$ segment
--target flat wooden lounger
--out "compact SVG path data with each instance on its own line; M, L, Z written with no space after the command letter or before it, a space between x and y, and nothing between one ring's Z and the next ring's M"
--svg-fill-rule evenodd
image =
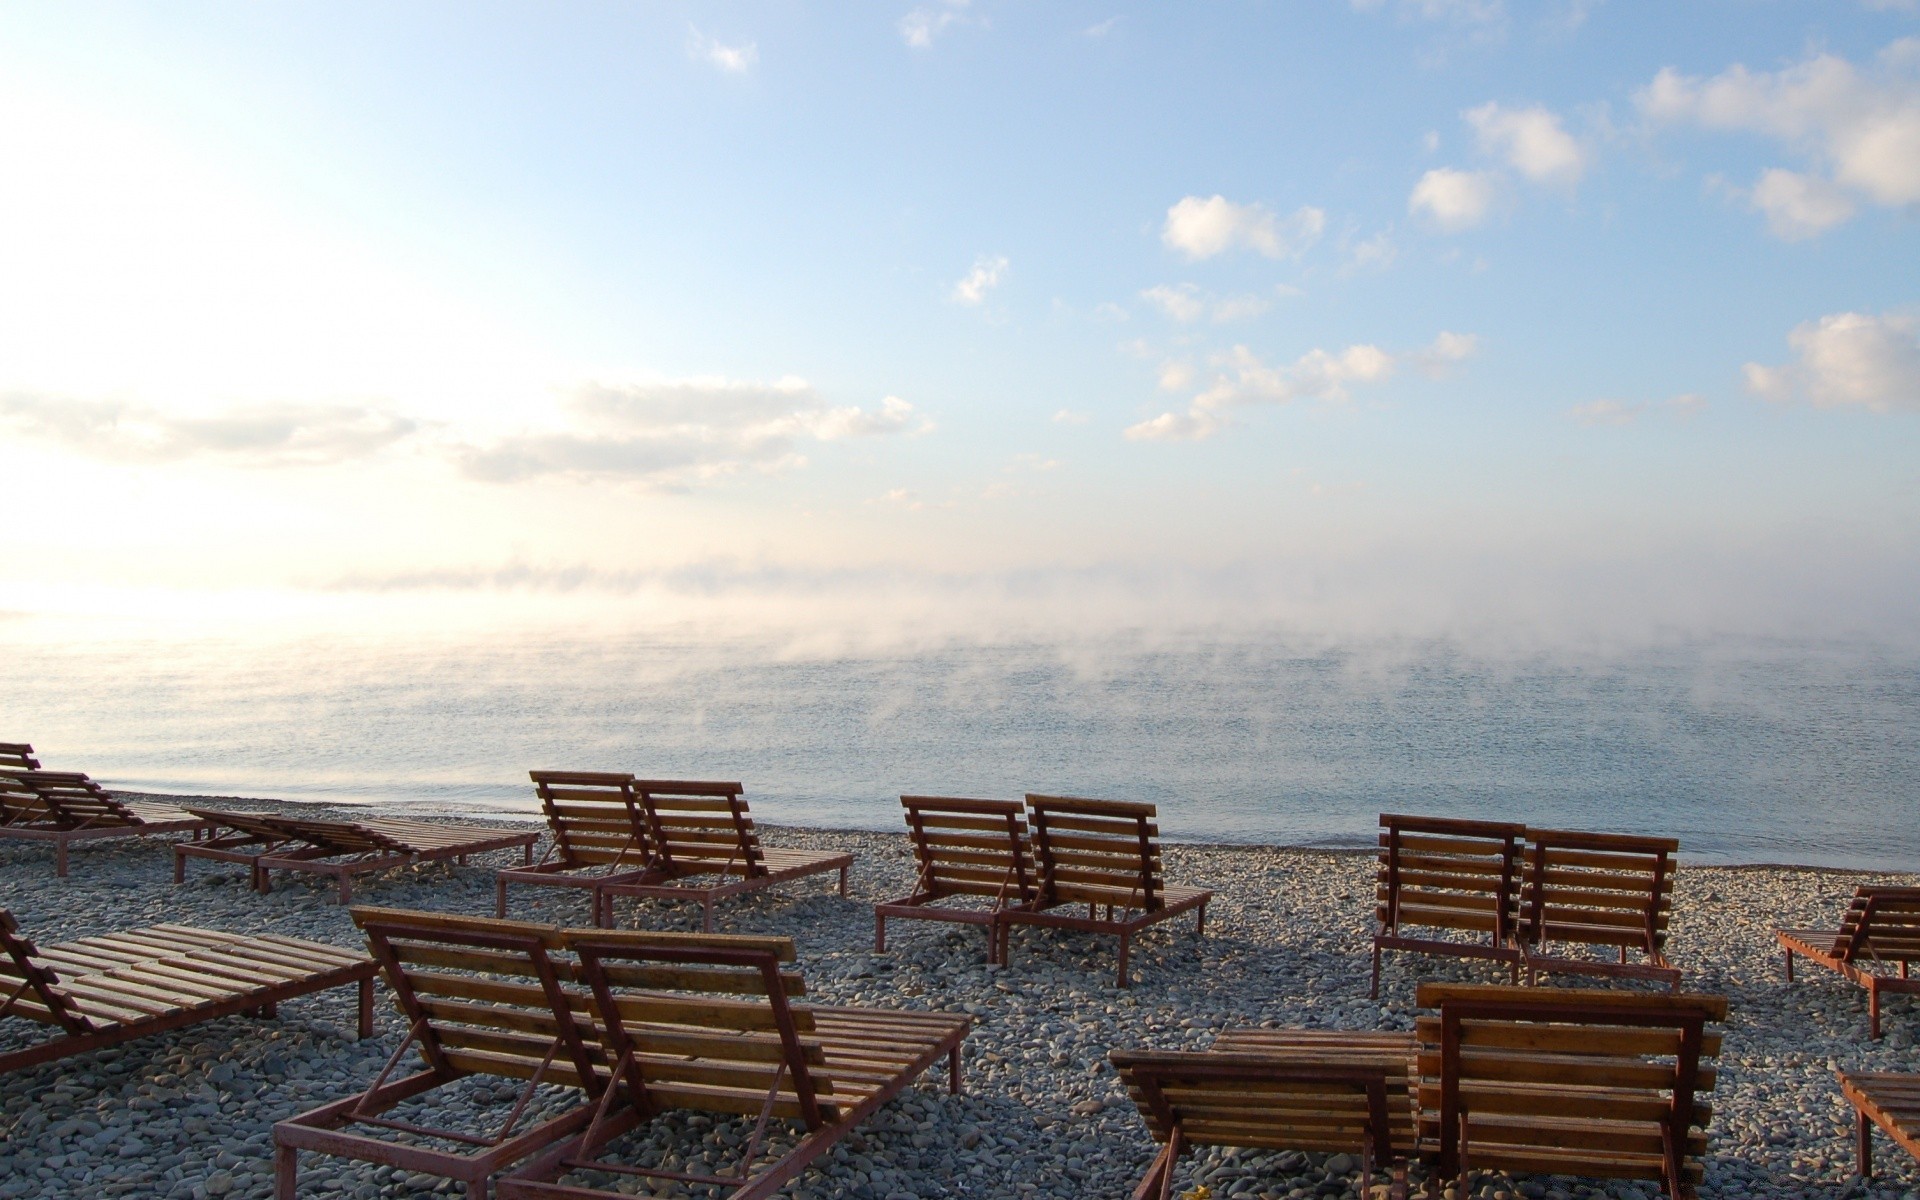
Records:
M212 828L205 819L169 805L121 802L83 773L36 770L0 771L0 837L54 843L56 875L64 878L68 872L68 846L75 841L186 832L197 838Z
M887 918L932 920L985 925L988 937L988 963L1006 963L1007 912L1032 902L1036 894L1023 807L1020 802L902 795L917 870L913 890L904 897L876 904L875 952L885 951ZM970 902L969 907L941 907L942 902L954 899Z
M1658 1180L1675 1200L1691 1195L1700 1182L1715 1072L1709 1063L1719 1052L1721 1037L1705 1026L1726 1019L1725 997L1686 994L1428 984L1419 986L1417 1004L1438 1011L1417 1021L1417 1098L1420 1144L1436 1160L1438 1181L1457 1180L1459 1195L1468 1195L1471 1172L1488 1169L1546 1174Z
M960 1048L972 1018L957 1014L842 1007L818 1008L790 1002L806 990L800 975L780 970L795 957L790 939L575 929L564 935L594 996L594 1011L620 1087L604 1090L589 1128L518 1168L499 1182L501 1200L608 1200L619 1193L592 1186L593 1175L720 1188L733 1200L754 1200L772 1195L926 1071L946 1059L950 1091L960 1090ZM674 1108L759 1119L731 1170L698 1170L693 1146L685 1147L685 1164L640 1165L627 1161L617 1143L622 1136ZM797 1122L805 1132L797 1144L769 1163L757 1163L768 1122Z
M1868 1073L1836 1072L1844 1096L1856 1111L1856 1138L1858 1173L1865 1180L1873 1177L1872 1129L1877 1125L1893 1142L1920 1160L1920 1074Z
M590 891L596 925L611 923L602 918L603 883L636 881L647 873L651 860L645 811L638 799L632 773L537 771L530 772L551 832L552 844L540 863L498 872L496 879L496 916L505 918L508 884L574 887Z
M664 899L698 899L703 907L703 930L712 933L714 904L718 899L817 874L838 872L840 896L847 896L848 871L855 857L850 853L763 849L738 782L635 780L632 785L647 816L651 866L646 878L600 884L605 911L596 918L604 925L612 925L612 900L617 897ZM702 884L697 879L719 875L721 882Z
M211 825L227 827L232 833L201 843L175 845L175 883L184 882L186 859L192 857L247 864L252 887L264 893L270 889L270 871L279 870L331 875L337 880L339 903L350 903L353 876L426 861L453 859L463 862L471 854L520 847L526 862L531 863L533 844L540 838L537 830L515 832L492 828L381 818L353 822L195 808L191 812Z
M1196 935L1204 934L1205 910L1213 895L1211 890L1165 884L1162 873L1155 808L1153 804L1028 794L1027 798L1039 875L1035 899L1028 905L1005 912L1004 921L1119 935L1116 986L1130 987L1128 968L1130 940L1139 930L1189 911L1197 912ZM1086 904L1087 916L1060 910Z
M270 1016L278 1002L351 983L359 987L359 1036L372 1034L372 981L379 968L371 959L316 942L275 936L249 936L168 924L39 948L20 932L10 913L0 909L0 1017L18 1017L57 1027L60 1038L0 1054L0 1074L203 1021L244 1012Z
M1654 980L1677 989L1682 973L1664 955L1671 915L1677 840L1618 834L1529 829L1524 886L1521 900L1519 939L1529 984L1542 972L1585 974ZM1580 948L1596 948L1616 954L1616 961L1569 953ZM1629 950L1641 960L1628 962Z
M1776 929L1776 939L1784 949L1786 979L1792 982L1795 955L1802 956L1847 978L1868 991L1871 1037L1881 1037L1881 993L1920 994L1920 979L1913 978L1910 967L1920 959L1920 887L1860 886L1837 931Z
M1370 997L1378 998L1383 950L1411 951L1432 955L1488 959L1508 964L1516 982L1523 955L1516 939L1520 884L1520 859L1527 828L1514 823L1384 814L1378 819L1381 826ZM1419 935L1404 932L1409 926L1431 932Z

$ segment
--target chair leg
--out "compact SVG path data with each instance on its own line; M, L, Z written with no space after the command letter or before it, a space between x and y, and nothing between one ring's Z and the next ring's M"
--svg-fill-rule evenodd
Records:
M1372 972L1369 999L1378 999L1382 962L1382 952L1380 946L1376 940L1372 954Z
M351 880L351 872L343 871L339 874L338 893L338 903L343 906L350 904L352 887Z
M1130 987L1128 967L1129 949L1129 936L1123 932L1120 937L1116 986L1123 988Z
M876 953L884 953L886 948L886 918L884 914L876 911L875 917L876 921L876 927L874 948Z
M374 1012L374 979L370 976L358 982L358 1039L365 1040L373 1036Z
M506 917L507 895L507 881L503 878L496 878L496 918L502 918Z
M1882 1033L1880 1015L1880 988L1870 983L1868 986L1869 998L1870 1030L1871 1039L1879 1040Z
M839 869L839 894L842 898L846 898L849 894L848 887L848 867L844 866Z
M56 849L56 877L65 878L68 874L68 840L63 837L57 837L55 841Z
M176 885L184 883L186 856L179 852L177 847L174 852L174 881Z
M710 934L714 931L713 918L713 899L709 897L703 900L703 931Z
M297 1159L298 1151L294 1147L276 1145L274 1149L275 1200L295 1200L297 1179Z
M1870 1180L1873 1176L1872 1139L1872 1125L1865 1113L1856 1111L1856 1123L1857 1173L1862 1180Z
M1790 950L1785 951L1785 978L1787 982L1793 982L1794 978L1794 953Z
M962 1086L960 1047L957 1043L949 1052L949 1088L950 1094L960 1094Z

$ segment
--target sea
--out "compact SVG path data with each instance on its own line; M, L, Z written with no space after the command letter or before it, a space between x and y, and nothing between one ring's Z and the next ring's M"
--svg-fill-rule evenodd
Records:
M309 613L239 619L0 613L0 741L31 741L49 768L82 770L120 790L371 804L423 813L536 814L529 768L623 770L645 777L739 780L761 824L897 830L901 793L1017 798L1028 791L1153 801L1171 841L1345 847L1372 845L1381 812L1512 819L1538 826L1674 835L1690 860L1718 863L1784 863L1920 872L1920 653L1852 639L1681 636L1598 648L1508 647L1447 637L1323 636L1275 626L942 632L882 639L683 620L342 621Z

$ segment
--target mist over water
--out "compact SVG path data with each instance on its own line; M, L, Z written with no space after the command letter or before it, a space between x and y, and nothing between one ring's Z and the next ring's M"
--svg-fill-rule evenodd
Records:
M889 643L672 625L409 626L403 633L298 620L242 629L211 622L170 629L108 620L54 626L27 615L0 622L0 740L31 740L49 767L82 770L126 790L415 804L438 811L535 811L528 768L625 769L644 776L739 779L763 823L897 829L900 792L1016 797L1029 790L1156 801L1166 836L1184 841L1367 845L1383 810L1507 818L1548 826L1669 834L1697 859L1920 869L1920 656L1869 644L1729 638L1585 653L1539 650L1500 654L1445 638L1324 640L1245 626L1173 635L1126 630L988 639L938 635Z

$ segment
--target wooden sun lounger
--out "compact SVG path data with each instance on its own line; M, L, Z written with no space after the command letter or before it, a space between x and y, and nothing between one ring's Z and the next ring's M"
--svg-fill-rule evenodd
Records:
M68 846L75 841L184 832L198 838L212 828L204 818L164 804L123 803L83 773L23 770L0 772L0 837L54 843L56 875L64 878L68 872Z
M10 913L0 909L0 1017L19 1017L59 1028L60 1038L0 1054L0 1074L215 1018L242 1013L272 1016L278 1002L353 983L359 987L359 1036L372 1033L372 981L379 968L371 959L316 942L275 936L249 936L168 924L39 948L20 932Z
M552 836L551 846L539 864L500 871L496 877L496 917L505 917L509 883L584 888L590 891L596 925L611 923L602 919L603 883L638 880L648 871L651 861L645 812L638 799L632 773L530 771Z
M519 847L530 864L538 830L517 831L376 817L356 822L194 808L191 812L213 826L223 826L235 832L204 843L175 845L175 883L184 882L186 858L193 857L248 865L251 885L263 893L270 890L270 871L279 870L331 875L337 880L339 903L350 903L353 876L420 862L453 859L463 863L469 855Z
M1700 1181L1716 1073L1708 1061L1717 1056L1722 1038L1705 1026L1726 1019L1727 1001L1720 996L1422 983L1417 1004L1438 1011L1416 1021L1418 1119L1422 1150L1435 1158L1437 1181L1458 1180L1458 1194L1468 1195L1471 1172L1486 1169L1547 1174L1658 1180L1675 1200L1692 1195Z
M1119 935L1116 986L1130 987L1128 968L1130 940L1141 928L1197 910L1196 935L1204 934L1206 906L1214 894L1210 890L1166 884L1162 876L1156 810L1153 804L1028 794L1028 802L1039 877L1035 899L1028 905L1005 912L1004 921ZM1082 904L1089 910L1085 917L1061 909Z
M712 932L714 904L720 898L758 890L810 875L839 872L839 895L847 896L848 871L855 857L850 853L763 849L738 782L636 780L632 785L647 816L651 866L646 878L600 884L604 911L596 917L601 925L612 925L613 898L698 899L703 906L703 930ZM722 881L704 884L694 881L706 876L720 876Z
M1868 991L1871 1037L1881 1037L1881 993L1920 994L1920 979L1913 978L1910 967L1920 959L1920 887L1868 886L1859 887L1837 931L1776 929L1776 938L1785 951L1786 979L1791 983L1796 954L1834 971ZM1883 973L1897 968L1897 974Z
M1678 840L1630 835L1529 829L1518 936L1529 983L1541 972L1585 974L1654 980L1676 990L1682 974L1664 956L1672 905ZM1572 956L1567 948L1592 947L1615 952L1618 961ZM1633 951L1644 961L1628 962L1628 951Z
M605 1046L614 1058L613 1075L625 1086L603 1092L590 1127L501 1179L500 1200L608 1200L617 1193L566 1179L573 1173L721 1188L730 1200L754 1200L772 1195L931 1067L946 1058L950 1091L960 1089L960 1048L972 1019L958 1014L842 1007L818 1008L789 1002L805 990L800 976L779 969L795 957L790 939L574 929L565 935L592 990ZM628 1163L612 1145L621 1136L673 1108L759 1118L732 1171L710 1173ZM755 1171L768 1122L795 1121L806 1130L796 1146Z
M1516 982L1523 954L1516 942L1522 844L1528 832L1524 824L1385 814L1378 819L1381 826L1370 997L1378 998L1383 950L1402 950L1434 955L1488 959L1508 964ZM1433 932L1421 936L1403 932L1410 926Z
M988 936L988 962L1005 964L1008 910L1031 903L1036 895L1023 806L1016 801L902 795L917 871L912 891L904 897L876 904L875 952L885 951L887 918L922 919L984 925ZM971 908L940 907L941 902L956 898L973 902Z
M0 773L36 770L40 768L40 763L35 756L32 745L25 743L0 743Z
M1920 1160L1920 1074L1868 1073L1850 1073L1836 1072L1844 1096L1856 1111L1857 1174L1865 1180L1873 1177L1872 1129L1877 1126L1894 1142Z

